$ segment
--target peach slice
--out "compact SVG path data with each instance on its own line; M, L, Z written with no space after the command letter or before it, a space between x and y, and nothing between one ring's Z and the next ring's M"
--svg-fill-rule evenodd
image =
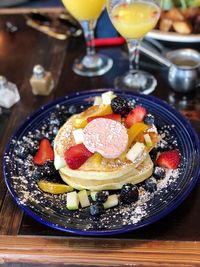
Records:
M106 115L111 114L113 113L111 107L111 105L107 105L101 104L103 105L96 106L92 106L85 111L78 115L74 117L73 125L77 128L84 128L87 124L87 120L89 117L96 116L102 116Z
M128 146L129 148L133 142L137 137L139 135L145 131L149 128L149 125L145 124L141 122L140 122L133 124L128 130L129 141Z

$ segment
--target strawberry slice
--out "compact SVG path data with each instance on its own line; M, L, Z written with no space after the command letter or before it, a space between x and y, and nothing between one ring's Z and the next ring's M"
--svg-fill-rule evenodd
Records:
M35 155L33 159L34 163L38 165L42 165L48 160L54 160L54 152L49 141L50 140L43 138L45 139L42 139L39 145L39 148Z
M69 167L70 168L74 170L79 168L87 159L93 155L84 145L85 144L78 144L71 147L65 151L64 156L65 160Z
M134 124L138 122L142 122L144 118L147 113L146 109L144 107L140 106L136 106L135 108L130 111L126 119L125 120L125 124L127 128L129 128Z
M107 114L109 115L100 116L96 116L88 117L87 120L88 123L95 119L100 118L104 118L111 119L116 121L121 122L121 115L117 114Z
M161 167L164 167L170 169L176 169L180 163L180 154L179 150L172 150L170 151L166 151L161 153L158 157L156 161L157 165Z

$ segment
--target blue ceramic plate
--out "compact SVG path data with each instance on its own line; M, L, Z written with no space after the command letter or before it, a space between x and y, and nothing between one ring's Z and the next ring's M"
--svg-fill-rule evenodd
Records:
M176 208L188 195L195 185L198 179L200 171L200 147L198 137L188 121L184 119L182 115L177 112L167 104L154 97L150 96L139 95L128 91L115 91L119 95L134 99L140 104L147 108L149 112L155 116L156 125L165 142L160 146L177 147L181 153L181 165L179 172L175 171L168 173L167 177L162 180L156 181L157 185L157 190L151 193L145 189L143 184L139 185L140 193L139 201L131 205L119 205L118 207L107 210L104 214L96 218L90 216L88 208L72 212L66 209L66 194L60 195L53 195L41 192L38 188L35 180L32 174L34 167L32 163L32 156L28 155L24 160L17 157L16 153L23 144L33 142L38 129L44 131L48 136L49 119L53 115L60 117L64 116L69 117L72 112L79 112L91 105L95 96L100 94L104 91L100 89L79 93L75 93L57 100L43 107L28 118L13 135L6 149L4 160L4 175L7 186L11 194L19 206L34 219L50 227L68 232L85 235L100 235L115 234L134 230L152 223L160 219L168 214Z

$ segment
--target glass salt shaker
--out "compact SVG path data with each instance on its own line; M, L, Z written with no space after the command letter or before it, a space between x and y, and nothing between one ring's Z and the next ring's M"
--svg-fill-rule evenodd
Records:
M4 76L0 76L0 106L8 109L14 105L14 104L20 100L20 96L16 85L12 83L7 81L7 80Z
M52 91L54 86L54 82L52 78L51 72L45 71L45 69L40 65L35 65L33 69L33 74L30 80L31 88L32 86L32 91L34 95L49 95L51 91Z

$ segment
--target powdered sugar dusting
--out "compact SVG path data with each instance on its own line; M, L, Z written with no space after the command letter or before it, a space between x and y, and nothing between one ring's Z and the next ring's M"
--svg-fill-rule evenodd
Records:
M180 170L178 169L174 169L176 170L167 170L166 173L165 179L160 180L158 183L158 190L160 190L164 188L167 188L169 184L174 183L175 183L177 178L179 177L179 174Z

